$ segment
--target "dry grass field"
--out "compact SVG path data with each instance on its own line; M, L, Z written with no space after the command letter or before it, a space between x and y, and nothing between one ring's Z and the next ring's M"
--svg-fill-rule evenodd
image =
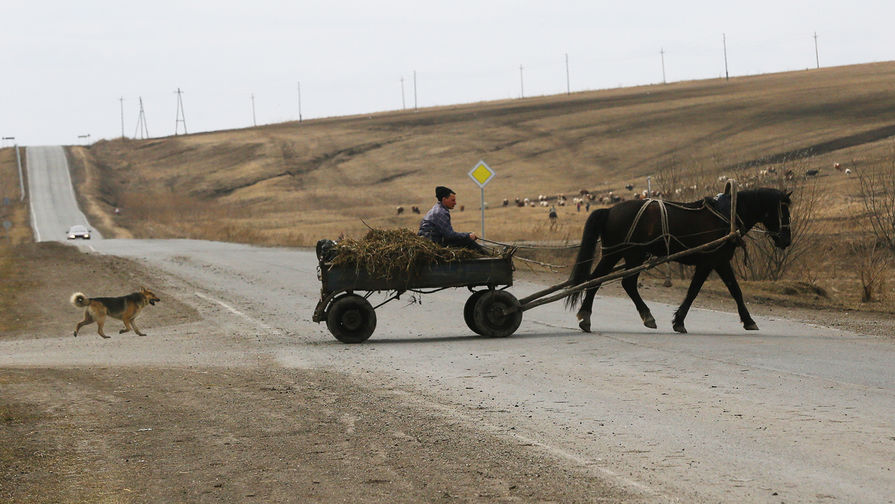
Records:
M802 233L799 252L788 259L780 281L759 285L759 291L801 299L808 293L819 302L853 308L891 311L891 250L877 260L871 303L862 303L860 268L868 244L858 175L890 172L895 161L895 63L879 63L738 78L696 81L288 123L245 129L142 140L121 139L68 148L83 205L105 236L186 237L272 245L309 246L321 238L363 235L367 225L378 228L417 227L420 217L409 210L417 205L423 213L434 203L434 185L452 186L465 210L453 212L455 230L480 230L479 189L466 174L480 158L498 174L486 187L486 238L499 241L577 242L587 212L572 205L559 207L558 225L550 228L545 207L514 207L514 198L566 195L570 199L582 190L630 198L647 187L647 178L670 199L691 200L723 190L722 176L735 178L743 185L777 186L795 190L795 214ZM810 170L820 170L814 178L804 175ZM121 207L121 216L113 217L113 208Z

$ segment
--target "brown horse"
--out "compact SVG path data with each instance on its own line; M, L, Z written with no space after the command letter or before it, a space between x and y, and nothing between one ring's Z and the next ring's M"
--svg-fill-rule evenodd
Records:
M570 285L578 285L588 280L607 275L622 258L626 269L637 267L650 257L661 257L702 245L723 237L730 232L730 185L726 192L716 200L708 198L688 203L663 202L656 200L632 200L619 203L610 208L593 211L586 222L578 255L569 279ZM684 320L694 299L712 270L716 271L736 301L740 318L746 330L758 330L748 311L730 262L738 242L728 241L715 248L681 257L676 261L696 267L685 299L673 316L673 330L686 334ZM791 193L769 188L738 191L736 201L737 226L742 236L760 222L778 248L786 248L791 242L789 205ZM646 327L656 328L656 321L637 290L638 273L623 279L622 285L636 307ZM597 287L586 290L577 315L581 329L590 333L590 318ZM602 239L602 258L591 272L598 239ZM581 291L568 298L567 304L574 307L581 298Z

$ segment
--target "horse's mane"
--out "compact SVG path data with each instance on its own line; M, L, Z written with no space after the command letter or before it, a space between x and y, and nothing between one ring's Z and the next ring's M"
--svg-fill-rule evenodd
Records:
M790 203L790 201L787 193L779 189L766 187L759 188L751 189L740 191L738 194L738 198L742 196L744 200L754 201L761 204L775 204L779 202Z
M764 187L738 191L737 195L740 202L760 206L775 204L779 202L790 203L789 197L787 193L775 188ZM694 201L682 202L674 201L669 203L682 208L697 210L702 209L708 206L719 210L719 205L717 197L704 197ZM729 205L724 209L729 209Z

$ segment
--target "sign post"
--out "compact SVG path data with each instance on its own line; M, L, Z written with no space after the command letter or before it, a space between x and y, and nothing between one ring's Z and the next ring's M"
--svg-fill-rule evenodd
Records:
M484 195L484 186L495 176L495 172L481 159L468 173L469 177L481 188L481 237L485 238L484 209L485 202Z

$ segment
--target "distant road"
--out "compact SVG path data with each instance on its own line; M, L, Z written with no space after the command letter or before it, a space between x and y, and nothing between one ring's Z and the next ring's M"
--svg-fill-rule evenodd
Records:
M26 147L26 153L29 195L34 236L36 241L65 241L68 228L77 224L82 224L92 230L92 239L102 239L101 234L90 227L86 217L79 208L73 189L69 168L63 147L59 146L42 146L40 147Z
M418 305L411 295L377 309L378 326L368 343L352 346L336 343L323 326L309 321L321 288L316 276L317 261L312 251L190 240L106 240L91 245L102 253L132 258L161 272L170 295L194 307L206 319L201 328L151 328L151 341L122 336L107 344L84 338L50 338L0 343L0 365L59 366L244 366L250 363L278 368L333 369L351 374L383 390L398 390L434 411L486 433L503 436L534 452L549 453L573 469L604 478L640 496L642 502L800 502L891 503L895 494L895 346L890 339L855 334L779 318L755 317L761 331L744 332L736 314L694 309L686 321L690 334L673 333L670 322L674 307L650 302L660 329L644 329L630 300L600 296L595 305L593 335L579 332L573 313L554 303L526 312L517 334L505 339L477 338L464 324L462 314L467 291L454 289L422 296ZM37 236L58 240L67 225L86 222L77 208L65 175L61 148L28 149ZM519 298L543 287L519 281L511 289ZM228 348L220 334L241 335ZM149 351L140 344L146 341L161 342ZM385 297L376 293L371 300L377 305Z

